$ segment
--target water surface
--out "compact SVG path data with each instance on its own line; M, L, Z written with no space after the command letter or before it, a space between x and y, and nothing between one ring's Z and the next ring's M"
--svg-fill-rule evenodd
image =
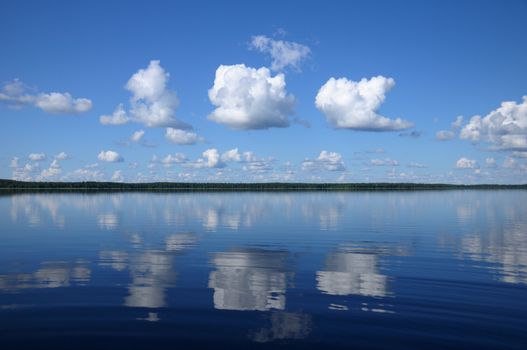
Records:
M104 194L21 194L0 196L0 333L3 349L40 348L248 348L312 348L469 349L526 349L527 340L527 190L469 191L301 193L126 193Z

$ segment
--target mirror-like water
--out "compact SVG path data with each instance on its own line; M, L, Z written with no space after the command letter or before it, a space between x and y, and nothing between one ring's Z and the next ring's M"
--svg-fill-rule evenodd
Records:
M0 334L3 348L181 348L200 347L219 348L280 347L289 348L429 348L525 349L527 338L527 191L485 191L313 193L163 193L72 194L23 194L0 196Z

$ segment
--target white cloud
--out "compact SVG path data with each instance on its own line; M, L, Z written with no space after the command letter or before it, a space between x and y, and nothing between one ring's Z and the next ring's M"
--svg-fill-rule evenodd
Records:
M92 106L92 102L88 99L84 98L74 98L68 93L63 93L54 92L50 93L42 93L38 95L35 101L35 105L40 108L46 112L53 114L76 114L86 112L90 110Z
M310 48L304 45L293 42L291 42L280 40L275 40L263 35L259 35L257 36L253 36L250 44L250 48L269 54L272 58L271 69L275 71L282 70L288 66L290 66L298 70L299 68L300 62L307 58L311 52Z
M101 124L106 125L120 125L127 124L130 120L122 104L119 104L112 114L110 115L101 115L99 119Z
M86 166L86 167L78 169L65 175L63 179L66 181L103 181L105 176L104 173L92 166Z
M175 118L175 110L179 103L176 93L166 87L169 77L169 73L162 68L159 61L153 60L146 69L141 69L130 78L126 85L126 89L132 93L130 114L135 121L142 123L149 127L169 127L188 128L188 126Z
M222 168L226 165L221 160L217 149L213 148L212 149L208 149L202 153L202 158L197 159L196 161L191 163L187 163L186 166L196 168Z
M446 141L454 139L456 135L457 129L458 131L463 122L463 118L462 116L458 116L455 121L451 123L451 130L442 130L437 132L436 135L436 140L441 141Z
M41 161L46 159L47 158L46 154L42 153L32 153L28 155L28 158L33 161Z
M9 167L12 168L18 168L20 166L19 162L19 158L17 157L13 157L10 162L10 163Z
M100 117L101 124L111 124L115 125L124 124L130 121L141 123L148 127L172 127L182 129L188 129L190 126L176 119L175 112L179 102L175 92L167 88L167 84L169 79L170 74L165 71L158 60L152 60L146 69L139 69L126 83L125 88L133 94L130 100L131 108L127 113L122 105L119 105L112 115L104 115Z
M217 107L208 117L211 121L227 125L235 130L265 129L273 127L286 127L290 125L289 116L294 113L295 98L285 90L286 85L284 74L278 74L272 78L269 69L264 67L257 69L238 64L229 66L222 65L217 68L213 87L208 92L211 103Z
M320 89L316 97L315 104L318 109L324 114L326 118L334 127L339 128L368 131L390 131L406 129L414 125L410 122L399 118L393 120L377 114L377 110L384 101L386 93L395 85L395 81L391 78L387 78L382 76L377 76L368 80L364 78L357 82L343 78L338 79L330 78Z
M102 151L99 153L97 158L101 161L108 162L121 162L124 160L118 153L114 151L109 150L107 151Z
M523 100L520 104L513 101L502 102L500 107L483 117L478 115L474 116L470 119L469 123L464 126L460 134L460 138L470 140L475 143L481 142L485 142L489 143L498 149L527 149L527 96L523 96Z
M169 166L173 164L178 164L186 162L188 159L186 155L182 153L177 153L173 155L170 154L163 158L160 162L166 166Z
M495 168L496 166L496 160L494 158L490 157L491 158L486 158L485 160L487 168Z
M47 113L56 114L76 114L86 112L91 109L92 105L91 100L84 98L74 98L67 92L62 93L58 92L42 93L28 92L29 88L16 78L11 82L5 83L0 93L0 100L6 103L13 108L20 108L27 105L31 105L41 109Z
M123 182L124 180L124 175L123 175L121 170L115 170L111 178L111 181L116 182Z
M191 145L196 143L199 139L198 135L195 133L179 129L172 128L168 127L170 128L166 128L165 136L170 142L181 145Z
M302 163L302 171L313 171L323 169L329 171L342 171L346 170L342 157L339 153L334 152L330 152L323 150L315 160L305 159Z
M399 164L400 163L396 160L390 158L387 158L383 159L372 159L370 160L370 164L376 166L398 166Z
M464 120L463 116L458 116L455 121L451 123L451 127L453 130L457 130L461 127Z
M243 152L240 162L244 163L242 170L254 173L263 173L272 170L272 164L273 159L269 157L270 158L258 158L253 152L247 151L249 152ZM231 161L236 161L236 155L231 154ZM232 150L228 152L232 152Z
M516 168L517 164L516 160L513 158L509 157L505 159L502 165L503 168L511 169Z
M474 169L479 168L478 164L476 160L473 160L463 157L456 162L456 168L461 169Z
M241 155L238 151L238 148L233 148L235 149L232 149L223 153L221 157L221 161L226 162L240 162L241 160ZM250 154L248 154L248 159L250 156Z
M455 133L452 131L445 130L441 130L436 133L436 140L440 141L444 141L451 140L455 138Z
M59 160L65 160L70 158L70 157L67 153L63 151L58 154L54 156L54 159Z
M405 166L408 166L406 167L413 168L427 168L428 166L424 164L415 162L411 162Z
M49 168L47 169L42 170L41 174L40 175L37 179L38 180L47 180L51 178L55 177L63 172L62 171L60 164L59 164L57 159L54 159L51 164Z
M142 137L143 137L145 133L144 130L139 130L135 132L134 132L130 138L131 141L136 142L140 141Z

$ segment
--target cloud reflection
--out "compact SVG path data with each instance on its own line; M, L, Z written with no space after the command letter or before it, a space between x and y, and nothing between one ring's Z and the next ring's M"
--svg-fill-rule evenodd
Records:
M288 253L283 251L253 250L240 250L231 252L215 253L212 262L217 269L209 274L209 287L214 289L213 301L215 309L232 310L255 310L264 311L272 309L281 310L285 308L285 294L287 279L285 270Z
M345 251L328 253L325 270L316 272L317 288L322 292L332 295L358 295L379 297L383 297L387 295L387 276L380 274L377 267L378 263L377 255L363 252L358 253Z
M65 262L61 261L57 262L48 261L41 263L41 267L32 273L18 273L7 275L0 275L0 289L10 291L14 291L19 289L38 288L51 288L68 287L72 285L85 285L90 283L92 270L88 266L88 262L80 260L73 263Z

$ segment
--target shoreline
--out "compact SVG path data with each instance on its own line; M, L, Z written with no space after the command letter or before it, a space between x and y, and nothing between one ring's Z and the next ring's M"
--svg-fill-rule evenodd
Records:
M277 182L269 183L192 183L170 182L140 183L92 182L28 182L12 180L0 180L0 193L30 192L303 192L311 192L315 191L324 192L331 192L340 191L344 192L365 191L414 191L439 190L527 190L527 184L506 185L494 184L485 184L469 185L437 183L433 184L419 183L281 183Z

